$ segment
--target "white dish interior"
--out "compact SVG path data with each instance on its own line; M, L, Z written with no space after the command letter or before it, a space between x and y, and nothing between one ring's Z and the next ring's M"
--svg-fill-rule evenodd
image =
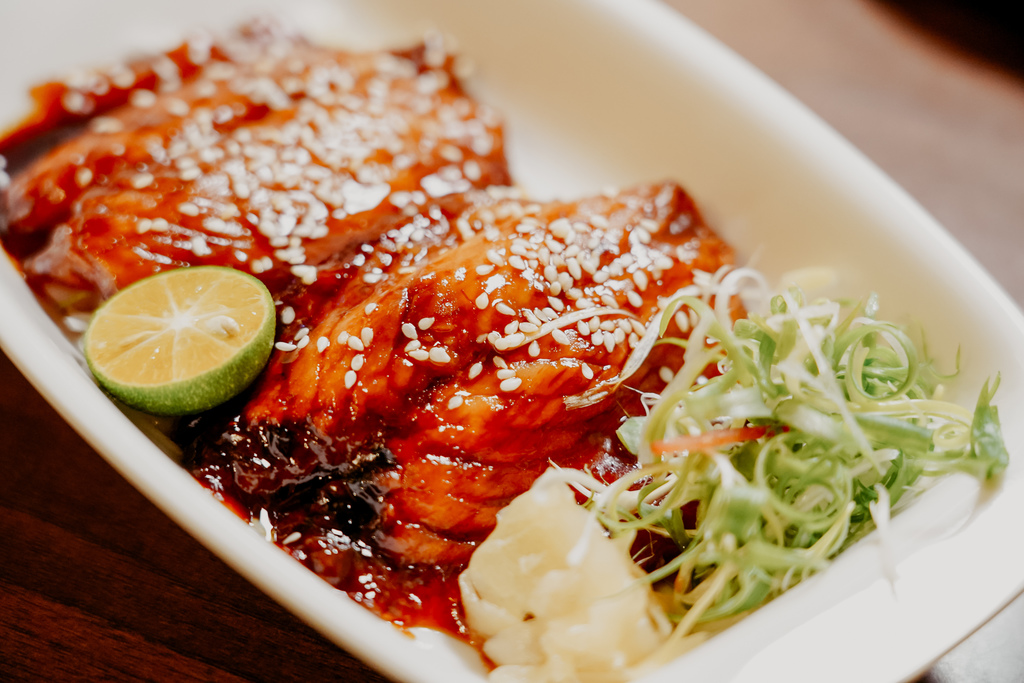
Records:
M1024 320L1005 294L924 211L848 144L780 89L673 11L651 0L490 3L450 0L378 0L374 2L153 2L48 0L0 6L0 122L13 123L24 111L27 85L84 66L108 63L132 52L164 49L197 26L224 27L265 7L277 10L319 39L360 47L403 45L436 27L453 36L478 67L469 88L504 114L513 176L536 198L572 197L619 185L669 178L678 180L694 195L712 225L770 278L804 266L832 266L840 274L838 291L855 297L878 291L885 316L923 325L932 351L950 367L958 344L964 358L957 397L971 405L984 379L1002 373L998 398L1012 461L999 487L985 488L966 478L946 479L893 521L898 579L893 587L883 578L873 536L865 539L819 575L646 680L900 680L912 676L960 640L1024 588L1024 556L1009 542L1024 511L1021 453L1024 425L1013 418L1024 406ZM77 352L43 313L8 260L0 258L0 342L9 356L71 424L121 473L180 524L258 586L350 651L399 680L461 682L482 681L485 671L471 649L436 633L419 632L413 640L354 604L271 545L206 493L100 393L79 363Z

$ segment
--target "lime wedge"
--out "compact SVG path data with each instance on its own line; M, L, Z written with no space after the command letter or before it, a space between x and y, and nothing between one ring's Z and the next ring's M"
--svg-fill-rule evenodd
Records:
M107 301L95 313L84 336L84 353L88 364L100 385L118 400L145 412L158 415L182 415L201 412L226 401L248 387L266 364L274 342L276 317L273 299L264 285L256 278L228 267L202 266L167 271L134 283Z

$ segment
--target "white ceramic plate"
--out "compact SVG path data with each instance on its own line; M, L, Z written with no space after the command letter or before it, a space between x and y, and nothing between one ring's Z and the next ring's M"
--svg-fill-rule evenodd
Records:
M320 38L360 46L400 45L434 26L456 37L479 67L470 87L506 114L513 175L537 198L577 196L605 187L673 177L683 183L699 201L714 226L770 276L810 264L836 267L843 291L854 296L877 290L886 316L922 322L934 350L947 359L962 345L961 401L971 404L984 378L1003 373L998 400L1013 461L1000 486L987 489L966 478L946 479L893 522L898 579L893 586L883 579L873 536L856 545L829 569L651 677L649 681L690 680L885 681L912 677L975 628L1024 588L1024 555L1013 541L1024 513L1024 422L1013 418L1024 409L1024 319L999 287L923 210L847 143L763 76L674 12L650 0L523 0L505 3L444 0L368 0L364 2L289 3L287 15ZM8 262L0 258L0 345L69 423L121 473L180 524L258 586L347 649L399 680L456 683L483 680L483 667L468 648L429 631L411 640L349 601L270 544L215 501L96 389L71 346L42 312ZM183 0L168 2L43 0L0 6L0 122L20 116L28 83L83 65L113 61L128 52L167 48L194 26L222 27L263 7L282 8L283 2Z

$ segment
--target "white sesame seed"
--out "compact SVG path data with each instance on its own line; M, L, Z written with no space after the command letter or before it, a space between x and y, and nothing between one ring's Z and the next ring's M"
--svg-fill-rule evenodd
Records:
M477 266L475 270L478 275L487 275L491 273L494 269L494 265L481 265Z
M483 366L482 362L478 362L472 365L468 373L469 379L473 379L480 375Z
M522 384L522 378L514 377L502 381L499 386L500 390L506 392L512 392L519 388Z
M540 353L540 348L538 343L535 339L528 347L528 352L531 357L538 357Z
M420 330L424 331L430 328L435 321L435 317L424 317L419 320L417 324Z
M642 323L637 320L633 319L629 319L629 324L633 331L638 335L642 336L646 333L646 329Z
M341 345L347 345L348 340L351 335L347 331L343 331L338 334L336 339L337 343Z
M646 231L653 234L659 231L661 226L659 222L649 218L640 218L639 223L640 227Z
M519 329L519 321L513 320L505 326L504 331L505 336L516 333Z
M308 345L311 339L307 336L303 336L303 337L297 340L296 345L297 349L301 349Z
M486 253L486 258L492 263L497 266L501 266L505 265L505 261L503 257L494 249L489 249Z
M515 370L508 368L504 368L497 371L496 375L499 380L507 379L516 376Z
M355 351L360 352L364 351L365 347L361 339L354 335L350 335L347 341L348 347Z
M138 173L131 179L130 183L133 188L139 190L149 186L154 182L155 178L152 173Z
M560 282L555 281L549 286L548 291L550 295L554 296L558 296L562 290L562 286Z
M557 342L562 345L566 345L570 344L570 340L563 330L559 329L554 329L551 333L552 338Z
M508 264L512 267L518 270L523 270L526 268L526 264L521 256L517 255L512 255L508 260Z
M350 389L354 386L357 380L357 374L355 370L350 370L345 373L344 380L345 388Z
M638 241L642 244L649 244L652 239L651 234L645 230L639 230L631 233L631 235L634 235Z
M508 348L514 348L520 345L525 342L525 335L521 332L517 332L505 338L508 340Z
M582 289L575 287L569 289L566 293L566 298L575 301L583 297L583 293Z
M658 374L660 379L667 384L671 382L674 377L674 374L670 367L663 366L659 368Z
M592 343L595 347L599 347L603 345L604 341L604 335L602 331L598 330L591 335L591 339Z
M150 107L155 103L157 98L154 92L147 90L134 90L129 97L130 104L135 107L142 108L146 108Z
M357 371L361 370L365 362L365 358L363 354L358 354L352 358L351 366L352 370Z
M519 330L527 334L532 334L536 333L539 329L538 325L528 322L523 322L519 324Z
M578 280L582 278L582 270L578 261L575 257L567 258L566 265L570 275L574 280Z
M304 338L308 335L310 330L307 328L301 328L295 333L294 339L296 342Z
M302 264L291 266L290 271L293 275L299 278L305 285L310 285L316 282L318 272L316 266Z
M90 184L93 179L93 171L85 166L78 168L75 174L75 182L78 187L83 188Z
M608 280L610 276L609 272L605 269L601 269L596 271L593 275L593 281L597 284L602 284Z
M594 373L591 367L587 364L583 364L581 367L581 371L584 377L588 380L592 380L594 376Z
M559 299L551 296L549 296L548 301L553 310L560 312L563 311L565 307L563 302Z
M372 341L374 333L373 329L369 327L363 327L360 334L360 339L364 346L369 346Z
M279 350L285 352L295 351L298 347L294 344L286 342L275 342L275 348Z
M636 348L640 342L640 338L635 333L631 333L628 339L630 348Z
M434 347L430 349L428 356L433 363L444 364L451 361L451 357L447 351L447 350L441 347Z
M601 300L604 305L613 308L618 308L618 303L612 295L608 294L601 294Z
M410 339L414 340L418 338L418 333L415 326L407 322L402 324L401 328L403 335Z
M475 304L477 308L482 310L487 308L489 302L488 297L486 293L482 293L475 299Z
M549 223L548 230L557 237L563 238L572 231L572 226L569 220L565 218L559 218Z
M302 535L299 531L294 531L287 536L283 539L282 544L287 545L293 543L298 540L301 539Z
M457 395L452 397L449 401L447 405L448 409L452 410L456 409L462 405L464 400L462 396Z
M364 308L364 313L369 316L379 305L375 303L368 303Z
M327 337L320 336L317 340L317 349L319 353L323 353L326 348L330 345L330 341Z
M649 284L648 277L645 271L641 270L638 270L633 273L633 279L638 289L642 292L646 290Z
M630 305L636 308L640 308L643 304L643 299L636 291L632 290L628 290L626 293L626 297Z
M412 358L419 361L425 361L429 359L429 353L427 350L420 348L409 352L408 355Z
M515 315L515 310L507 304L503 302L499 302L495 304L495 309L499 312L506 315Z
M609 223L606 217L599 214L591 215L589 219L590 224L599 229L603 230L609 227Z
M422 345L419 340L410 340L404 348L405 352L408 353L415 350L420 348Z
M608 353L613 353L616 343L615 334L605 332L604 337L604 346ZM622 331L617 330L618 333Z
M178 205L178 209L182 214L190 216L197 216L199 213L199 208L194 204L190 202L184 202Z

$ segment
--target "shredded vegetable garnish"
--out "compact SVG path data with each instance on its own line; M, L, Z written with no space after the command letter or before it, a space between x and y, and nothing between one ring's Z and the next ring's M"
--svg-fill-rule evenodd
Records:
M638 459L641 467L607 486L579 477L575 486L589 495L591 511L613 536L641 531L673 540L679 553L668 553L644 578L668 596L668 614L678 625L663 649L666 656L695 629L748 611L827 565L829 559L867 530L887 528L890 508L927 478L960 471L986 480L1001 473L1008 463L996 408L990 403L999 381L984 385L974 412L940 399L944 377L901 327L876 319L879 304L874 296L853 306L836 300L809 300L794 287L771 299L770 312L733 321L726 301L685 293L667 304L656 330L657 342L682 348L682 364L660 395L644 395L647 415L626 420L618 437ZM665 336L673 321L689 322L689 338Z

